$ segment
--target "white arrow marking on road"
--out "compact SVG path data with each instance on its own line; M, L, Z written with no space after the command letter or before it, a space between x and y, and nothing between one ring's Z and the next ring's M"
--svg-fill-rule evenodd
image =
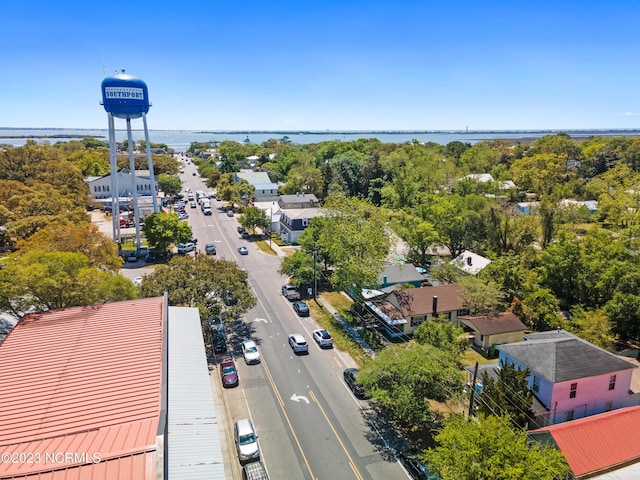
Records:
M304 401L308 404L310 403L307 397L299 395L297 395L294 393L289 399L299 403L301 399L302 400Z
M267 319L261 318L255 318L254 321L257 322L261 322L268 323Z

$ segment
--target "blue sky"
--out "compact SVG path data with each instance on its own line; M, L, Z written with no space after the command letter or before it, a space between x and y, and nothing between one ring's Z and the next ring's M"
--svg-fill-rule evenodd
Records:
M0 127L107 128L106 113L99 103L101 79L122 68L146 82L152 106L148 116L149 129L223 130L450 130L618 128L640 128L640 2L628 0L564 1L390 1L362 0L180 1L5 0L0 7Z

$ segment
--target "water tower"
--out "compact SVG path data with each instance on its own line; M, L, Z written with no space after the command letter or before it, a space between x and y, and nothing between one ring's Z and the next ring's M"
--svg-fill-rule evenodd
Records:
M157 198L149 137L146 116L150 106L147 87L144 81L122 71L104 79L101 86L102 94L102 103L108 115L109 129L111 183L113 235L113 241L120 242L120 200L117 176L117 163L114 118L126 119L131 181L130 194L133 204L136 233L136 246L140 248L140 224L133 144L131 126L131 120L139 118L143 119L147 155L154 212L158 212Z

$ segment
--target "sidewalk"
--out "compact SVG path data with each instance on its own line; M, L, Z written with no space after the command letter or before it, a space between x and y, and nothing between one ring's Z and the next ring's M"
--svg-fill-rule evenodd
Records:
M371 347L367 343L350 324L345 321L344 319L326 299L321 295L317 299L318 302L321 303L323 307L327 309L331 314L340 324L345 330L363 349L371 358L375 358L375 353Z

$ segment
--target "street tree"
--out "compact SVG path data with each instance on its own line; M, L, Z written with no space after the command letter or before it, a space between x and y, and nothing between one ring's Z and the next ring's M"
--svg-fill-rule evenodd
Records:
M226 318L237 317L256 305L256 299L249 286L247 272L239 268L237 263L204 255L198 255L194 258L187 256L180 256L172 258L167 264L160 265L151 273L146 276L141 287L142 295L147 298L161 295L167 291L170 304L199 308L201 316L205 320L212 316L222 315Z
M163 192L167 195L172 197L181 191L182 185L179 178L173 175L164 174L160 174L158 177L158 189Z
M338 195L327 198L324 208L325 215L319 240L322 250L326 252L335 271L331 277L331 281L334 287L342 289L351 289L355 286L356 292L360 292L362 288L376 283L378 275L382 268L390 248L390 240L385 233L386 227L384 219L379 210L368 201Z
M166 253L171 245L183 242L187 242L192 236L192 231L187 222L179 220L178 215L174 213L164 213L160 212L149 215L145 219L145 223L142 229L150 246L155 249L160 253Z
M292 255L288 255L283 258L280 266L279 273L290 277L290 283L299 288L305 285L314 285L314 273L316 273L316 279L318 276L316 270L314 268L313 257L307 253L301 250L296 250Z
M260 228L264 231L268 227L270 226L270 220L265 211L257 207L247 207L243 212L238 218L238 222L244 227L255 232L255 228Z
M452 415L446 421L443 428L435 438L437 445L434 449L423 452L423 457L430 469L444 479L469 480L552 480L564 478L569 474L569 468L561 452L548 444L533 443L524 431L510 428L510 421L508 417L485 416L466 418L461 415Z
M462 389L463 381L462 374L458 367L457 358L451 352L415 342L411 342L407 345L391 345L383 350L361 370L359 380L373 400L386 408L394 419L405 429L420 423L427 422L431 419L431 411L427 399L443 401L457 394Z

